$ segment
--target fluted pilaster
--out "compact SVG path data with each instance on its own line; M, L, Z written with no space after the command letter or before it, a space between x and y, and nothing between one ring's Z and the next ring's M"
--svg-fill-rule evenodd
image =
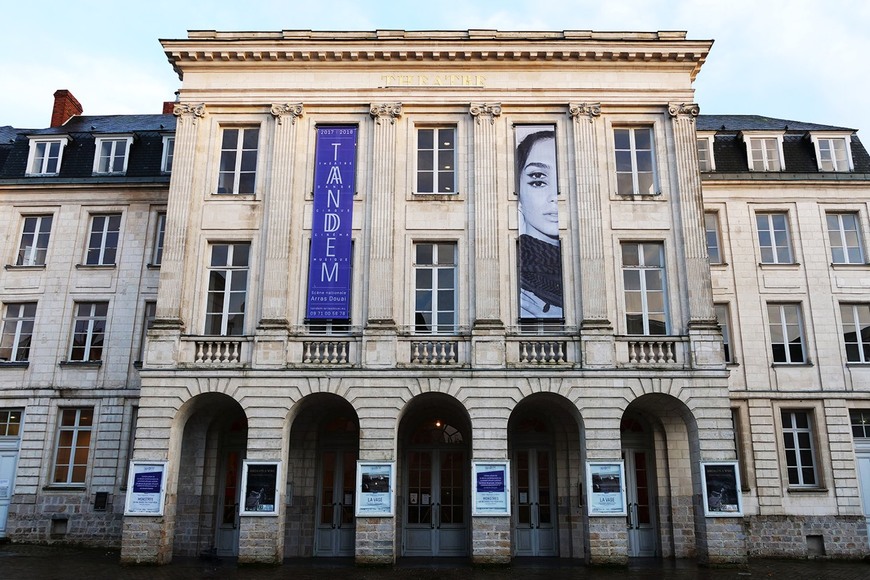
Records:
M668 109L672 122L675 145L679 212L683 241L689 308L688 324L690 329L698 325L706 326L715 325L715 312L713 306L711 280L703 220L703 206L701 182L698 166L695 120L700 111L698 105L691 103L670 103Z
M393 307L393 288L394 206L396 162L396 144L397 136L396 119L402 115L402 103L385 103L371 106L370 113L374 120L372 181L371 198L370 257L368 322L384 326L395 326Z
M293 150L296 137L296 120L303 115L303 107L302 103L292 104L272 104L271 111L274 120L273 127L273 142L271 166L273 169L265 197L264 225L266 234L266 250L263 275L263 303L261 327L287 326L287 285L289 274L289 262L293 168Z
M182 327L184 323L182 312L182 294L184 278L184 260L187 249L188 221L196 183L199 177L195 169L198 165L195 159L199 121L207 115L204 104L176 104L172 112L177 118L175 137L174 161L169 193L163 255L161 265L159 292L160 299L157 305L155 326L166 328Z
M471 104L470 113L475 119L473 140L475 169L474 173L474 203L468 207L473 207L475 267L475 326L505 326L500 316L500 285L492 282L499 279L499 247L500 239L498 225L499 202L497 156L498 147L495 120L501 113L501 104Z

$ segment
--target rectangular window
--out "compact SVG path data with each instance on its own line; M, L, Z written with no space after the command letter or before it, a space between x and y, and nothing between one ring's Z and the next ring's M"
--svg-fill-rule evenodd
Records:
M858 438L870 438L870 410L866 409L855 409L850 411L850 417L853 437Z
M812 139L815 145L819 171L834 172L847 172L852 171L853 167L849 144L846 138L819 138L813 134Z
M729 363L733 362L731 349L730 314L729 306L726 304L715 304L715 310L716 318L721 330L723 339L723 346L725 362Z
M790 235L787 213L757 213L756 221L759 244L761 255L761 264L789 264L794 263L792 255Z
M848 362L870 363L870 304L841 304L840 309L842 324L842 333Z
M209 285L207 301L205 335L236 336L244 334L245 313L249 264L250 243L237 243L235 244L212 244L211 249L211 259L209 271Z
M750 170L755 171L782 171L784 168L781 158L780 149L780 139L776 137L751 137L748 141Z
M108 302L76 302L74 308L73 333L69 361L80 362L92 362L101 361L106 329L108 306Z
M20 433L20 428L23 412L21 409L5 409L0 411L0 437L18 437Z
M171 173L172 169L174 153L174 136L165 136L163 139L163 150L161 166L161 171L164 173Z
M121 214L106 214L102 215L92 215L91 220L91 225L85 262L86 265L114 265L118 246L121 220Z
M155 233L155 239L151 265L158 266L162 264L162 256L164 248L164 243L166 224L166 212L159 212L157 215L157 221Z
M3 320L2 339L0 339L0 362L25 362L29 360L29 352L31 344L36 310L36 303L7 303Z
M713 152L713 137L702 136L698 136L696 140L699 168L700 172L708 172L715 171L715 162Z
M705 231L708 256L710 264L723 264L721 252L719 224L718 213L714 212L705 212L704 216L705 224Z
M796 411L783 409L781 412L783 435L789 486L806 487L818 487L814 446L811 414L806 411Z
M140 362L144 360L144 352L147 339L148 330L153 326L156 316L156 302L152 301L146 301L144 308L144 315L142 330L142 334L140 340L139 355L137 360Z
M767 306L773 361L775 363L806 363L803 335L803 327L801 309L800 304L768 304Z
M417 180L416 193L443 193L447 194L456 193L456 156L455 139L456 131L455 127L445 127L441 128L421 128L417 130Z
M111 138L97 138L96 143L97 152L94 165L94 173L99 174L122 174L126 172L128 159L128 153L129 147L132 141L132 137L115 137Z
M41 215L39 216L28 216L24 218L24 225L16 262L16 266L40 266L45 265L48 246L53 219L53 215Z
M826 219L829 239L831 247L831 258L833 264L861 264L865 263L863 255L858 216L857 213L832 213L826 213Z
M29 157L27 167L27 175L31 176L52 175L57 175L60 170L63 150L67 142L67 137L62 139L42 140L31 139L30 144Z
M253 194L255 190L255 185L259 132L259 128L223 128L222 137L217 194Z
M61 409L52 482L58 484L85 484L86 478L93 424L93 409L89 408Z
M622 195L656 195L658 191L655 169L653 129L649 127L640 127L636 128L614 128L615 157L617 178L617 194Z
M452 243L416 243L415 248L414 274L415 278L415 331L419 333L451 333L456 331L456 302L457 296L456 245Z
M627 334L648 335L666 335L668 331L666 307L665 275L663 245L659 243L623 243L621 247L622 253L622 266Z

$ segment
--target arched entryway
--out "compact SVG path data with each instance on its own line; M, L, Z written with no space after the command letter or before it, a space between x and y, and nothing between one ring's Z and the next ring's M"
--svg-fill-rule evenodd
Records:
M306 396L294 408L290 438L288 465L288 502L286 520L285 555L289 557L353 557L355 552L355 491L356 463L359 452L359 423L357 415L351 404L337 395L325 393Z
M232 397L219 393L207 393L196 396L187 403L191 408L181 410L189 415L184 425L180 454L173 553L182 556L192 556L209 552L221 556L237 556L239 545L239 508L242 466L247 446L247 420L243 409Z
M582 523L576 515L580 502L578 486L569 484L580 480L580 461L581 449L579 416L570 401L554 394L542 393L525 398L512 412L508 426L508 444L511 461L512 491L512 557L554 557L583 558Z
M470 531L470 484L469 475L471 440L471 425L466 411L451 397L435 393L418 396L410 404L401 422L399 431L401 480L398 507L401 520L401 555L406 556L443 557L466 557L469 553Z

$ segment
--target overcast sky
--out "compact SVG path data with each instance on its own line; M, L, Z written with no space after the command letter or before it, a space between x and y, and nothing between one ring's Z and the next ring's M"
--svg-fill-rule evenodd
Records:
M616 31L686 30L690 39L716 40L696 82L696 101L707 114L752 114L859 129L866 145L870 139L870 0L464 0L360 2L336 0L147 0L135 3L105 0L40 0L35 3L0 0L3 16L0 37L0 124L35 129L49 125L53 91L68 88L82 103L85 114L157 113L180 85L157 39L187 37L187 30L279 30L283 29L350 30L400 29L415 30L488 28L502 30L585 30Z

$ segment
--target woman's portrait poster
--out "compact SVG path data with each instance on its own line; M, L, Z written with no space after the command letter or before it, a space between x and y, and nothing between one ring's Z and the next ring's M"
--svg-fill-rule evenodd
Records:
M517 181L519 245L518 252L520 319L563 319L563 298L561 248L559 236L558 181L557 177L555 129L554 125L519 125L514 127L516 143L515 164Z

